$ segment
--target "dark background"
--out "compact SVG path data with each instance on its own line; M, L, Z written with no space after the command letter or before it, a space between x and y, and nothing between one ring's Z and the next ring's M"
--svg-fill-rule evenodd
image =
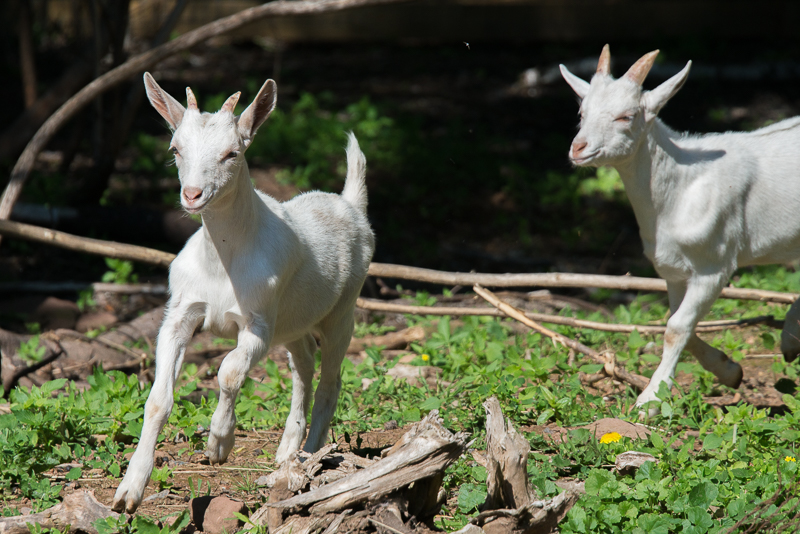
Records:
M379 241L374 260L451 270L498 272L563 271L655 275L642 253L635 220L622 190L593 191L583 183L597 171L572 169L565 156L577 125L577 100L555 70L560 62L589 79L603 44L611 43L613 73L619 77L636 58L657 47L663 52L644 87L652 88L692 59L694 66L688 82L660 115L673 128L698 132L751 129L797 114L800 107L800 13L794 2L562 1L507 1L418 2L362 8L324 16L269 19L176 55L151 69L163 87L183 102L185 86L190 84L207 111L214 111L226 95L243 89L243 105L267 77L278 80L278 108L288 117L307 92L316 107L292 115L299 121L316 116L328 129L285 126L274 135L259 133L274 144L247 156L258 186L284 199L307 186L339 191L342 180L332 180L343 161L344 127L352 123L347 107L359 102L387 121L363 146L369 162L370 217ZM135 89L141 83L139 74L89 106L63 127L42 155L12 218L77 234L178 251L195 224L176 209L178 185L163 143L170 138L164 123ZM49 111L91 79L148 47L175 1L41 0L3 3L0 68L0 184L5 185L9 171L37 124L29 115ZM108 268L101 258L5 238L0 246L0 282L8 285L21 281L96 281ZM173 36L255 3L238 1L190 1L172 32ZM306 148L321 143L335 147L319 157L325 170L302 184L280 174L302 164ZM26 38L32 51L28 62L35 66L34 101L26 103L22 68ZM140 280L164 280L164 270L136 264Z

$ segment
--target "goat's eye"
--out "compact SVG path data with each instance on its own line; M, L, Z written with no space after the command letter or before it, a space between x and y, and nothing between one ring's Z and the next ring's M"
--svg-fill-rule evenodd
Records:
M625 114L620 116L615 119L615 122L621 122L628 123L632 122L634 118L634 114Z
M169 150L173 153L172 154L176 155L176 156L180 155L179 151L178 151L177 147L173 146L171 146Z
M231 151L222 159L225 161L233 159L237 157L238 155L238 151Z

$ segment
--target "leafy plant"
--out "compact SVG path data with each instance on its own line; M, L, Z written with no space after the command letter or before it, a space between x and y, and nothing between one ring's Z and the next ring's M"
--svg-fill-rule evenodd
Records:
M133 263L130 261L112 258L105 258L105 262L110 270L103 274L102 281L106 283L125 284L138 282L138 275L133 274Z

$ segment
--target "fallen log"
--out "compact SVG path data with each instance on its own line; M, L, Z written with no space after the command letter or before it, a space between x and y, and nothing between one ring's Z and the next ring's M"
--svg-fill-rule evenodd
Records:
M419 341L425 339L425 328L418 326L394 332L388 333L384 335L367 338L353 338L347 350L348 353L356 353L361 351L368 347L376 346L380 346L386 349L399 349L406 348L410 342Z
M36 514L14 516L10 517L0 517L0 534L30 534L29 524L38 525L43 530L55 529L68 534L98 534L94 524L97 520L112 517L119 517L119 515L106 506L99 502L91 491L78 491L65 497L62 503Z

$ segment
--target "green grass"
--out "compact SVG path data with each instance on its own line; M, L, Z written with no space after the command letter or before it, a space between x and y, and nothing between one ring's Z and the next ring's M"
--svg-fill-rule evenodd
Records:
M551 497L560 491L553 482L566 475L586 481L586 492L561 525L561 532L724 532L784 486L798 480L797 463L786 459L800 455L800 395L784 394L785 409L769 412L744 404L723 409L706 404L702 395L733 390L715 384L709 374L687 356L678 369L694 376L693 386L672 397L662 390L662 415L648 421L653 431L648 440L601 444L588 430L572 429L560 445L533 432L525 434L533 446L527 470L541 498ZM476 448L485 447L485 416L480 404L491 395L499 398L505 414L518 429L532 425L582 426L602 417L634 418L628 412L636 397L631 390L607 399L590 394L580 383L577 371L596 372L596 364L579 360L575 368L567 366L568 352L537 334L516 334L508 320L468 316L456 322L446 317L407 316L408 324L422 324L436 329L428 339L410 347L417 356L410 365L432 365L442 369L439 383L415 387L386 375L400 360L384 358L379 349L367 349L367 358L357 366L346 359L342 368L343 391L332 426L335 434L357 437L394 419L400 426L418 421L431 410L438 409L448 429L473 433ZM118 478L125 467L122 454L133 447L141 429L144 404L150 386L142 388L135 376L97 371L89 379L90 388L82 392L62 379L31 389L18 388L10 393L10 414L0 416L0 457L7 459L0 468L0 502L19 494L33 499L38 510L57 503L60 487L41 474L59 463L78 461L87 469L100 468L107 477ZM270 360L263 362L268 378L262 382L247 380L235 409L241 429L281 428L289 411L291 380ZM465 455L447 473L443 484L451 497L438 522L446 531L463 527L485 496L485 470ZM655 367L660 336L614 334L557 327L562 332L596 348L614 350L621 365L647 376ZM183 398L197 387L191 380L175 392L176 406L160 439L169 440L182 431L194 450L205 447L198 426L207 428L217 400L212 391L196 405ZM643 295L627 306L614 308L615 322L662 322L668 312L663 295ZM797 289L797 275L783 268L760 268L740 274L737 281L753 287ZM763 351L776 334L761 326L761 335L749 343L737 330L717 334L712 343L735 355L756 348ZM754 302L719 300L710 317L739 317L782 312L783 307ZM656 456L658 464L645 464L634 476L619 476L609 469L618 453L636 449ZM776 521L798 499L787 491L768 510ZM796 383L798 367L776 360L774 368ZM131 532L148 532L156 526L145 517L126 527ZM170 487L169 470L164 468L153 475L160 488ZM432 295L419 294L415 301L428 304ZM604 320L599 314L576 313L581 317ZM80 478L81 468L66 477ZM684 437L687 430L696 432L698 437ZM362 390L363 378L372 382ZM92 436L108 436L100 443ZM253 485L243 479L241 488Z

